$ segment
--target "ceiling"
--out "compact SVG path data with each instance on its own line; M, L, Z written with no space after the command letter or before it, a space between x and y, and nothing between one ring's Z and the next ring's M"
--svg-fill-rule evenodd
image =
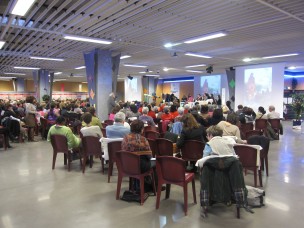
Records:
M12 67L17 66L37 67L56 72L62 72L57 78L67 78L72 81L86 81L85 77L80 78L70 77L71 72L76 76L85 76L85 70L75 70L75 68L84 65L83 53L88 52L96 48L113 50L113 56L117 53L132 55L127 59L121 60L119 75L124 78L128 75L143 75L137 72L148 70L138 68L124 67L124 63L147 65L152 74L159 72L161 78L171 77L203 75L195 73L186 72L185 66L201 64L213 65L214 73L223 73L225 69L230 67L249 64L242 61L245 57L256 58L251 64L274 62L286 62L286 66L304 66L304 0L298 0L132 0L42 0L36 1L27 14L23 17L16 16L9 13L13 0L1 0L0 5L0 19L1 31L0 40L7 41L0 52L0 76L7 72L26 73L26 77L31 78L32 72L28 70L18 70ZM63 39L63 34L71 34L113 40L112 45L103 45ZM215 39L189 44L181 43L188 39L219 31L227 32L227 36ZM36 60L30 59L29 56L39 56L65 58L63 62ZM299 52L298 56L271 59L259 59L260 57ZM196 52L214 57L209 59L186 56L184 52ZM169 42L182 44L168 49L163 46ZM205 72L206 67L197 67L190 70L201 70ZM162 71L165 66L170 71Z

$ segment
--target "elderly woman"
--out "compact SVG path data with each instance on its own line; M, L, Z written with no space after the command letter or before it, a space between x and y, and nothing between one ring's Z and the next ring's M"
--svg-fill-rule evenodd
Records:
M25 118L25 122L28 128L29 128L28 135L28 141L30 142L34 142L34 129L36 125L37 119L36 121L36 116L37 110L36 112L36 107L35 102L36 104L36 98L32 96L28 96L27 98L26 96L25 110L25 114L26 114Z
M148 140L143 136L142 135L144 127L144 125L143 121L138 120L134 120L131 124L131 131L128 135L124 136L122 143L122 150L136 153L136 154L140 155L140 162L141 172L143 173L147 171L151 168L151 163L150 159L152 158L152 152L150 148Z

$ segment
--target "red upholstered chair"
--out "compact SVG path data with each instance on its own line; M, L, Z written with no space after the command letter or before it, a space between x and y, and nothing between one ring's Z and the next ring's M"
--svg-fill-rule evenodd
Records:
M104 123L106 123L108 125L113 125L114 121L112 120L105 120Z
M173 145L172 141L169 140L164 138L159 138L157 139L156 140L157 150L157 154L155 155L160 156L173 156Z
M64 153L64 165L68 165L68 171L70 171L70 168L72 160L71 155L72 155L72 151L68 149L67 139L65 136L61 135L51 135L51 142L53 149L53 156L52 169L56 168L55 167L56 160L57 156L57 153Z
M98 137L91 136L87 136L82 138L83 152L82 173L83 172L84 174L86 165L87 158L91 159L90 160L90 168L92 168L93 160L93 156L98 156L101 160L102 171L104 174L104 160L102 156L102 153L101 144Z
M150 126L145 126L144 128L144 132L147 131L154 131L158 132L158 128L154 126L148 125Z
M152 131L148 130L144 132L144 136L147 138L151 139L155 139L160 138L160 133L156 131Z
M245 124L241 124L239 128L240 130L241 136L243 140L246 139L246 132L250 131L254 129L254 127L253 123L243 123Z
M149 143L150 148L152 152L152 155L155 159L155 156L159 153L157 151L157 147L156 140L154 139L147 138L147 139Z
M104 138L107 138L106 131L106 129L105 128L101 128L101 131Z
M110 177L112 176L114 163L116 163L116 152L121 150L121 141L112 141L114 142L109 142L108 145L109 164L108 173L108 183L110 183Z
M109 126L105 123L101 123L102 128L106 128L106 126Z
M262 186L262 179L261 170L258 170L259 167L257 165L257 150L254 148L244 145L235 145L234 148L235 152L239 157L240 162L241 162L244 169L247 170L252 170L254 173L254 187L257 187L257 173L259 176L259 180L261 188Z
M181 149L182 155L182 159L186 161L191 161L195 162L200 159L202 158L205 145L204 143L196 140L186 140L182 148Z
M279 139L281 125L280 120L281 119L268 119L268 121L270 124L275 133L276 133L278 137Z
M170 188L171 184L174 184L183 187L184 195L184 212L187 216L188 202L188 195L187 186L189 182L192 182L192 187L194 203L197 203L196 199L195 182L195 178L194 173L186 173L186 162L182 159L170 156L160 156L156 158L156 166L158 178L158 185L156 205L156 209L158 209L160 204L161 190L163 184L166 184L166 200L170 195Z
M7 151L8 144L7 146L8 138L8 133L7 129L6 129L2 126L0 126L0 141L5 151L6 149Z
M118 200L120 195L121 185L123 177L131 177L139 180L140 182L140 197L141 201L140 204L143 205L144 201L144 177L147 176L151 176L152 178L154 194L156 195L155 192L155 184L153 172L153 168L152 168L148 171L144 173L141 173L140 166L140 155L135 154L131 152L123 151L118 151L116 153L118 172L118 179L117 186L116 199Z
M245 137L246 141L249 137L256 135L261 135L264 133L260 130L250 130L245 133Z
M263 131L263 134L267 137L268 135L267 126L268 122L267 124L267 119L256 119L255 122L255 130L259 130Z

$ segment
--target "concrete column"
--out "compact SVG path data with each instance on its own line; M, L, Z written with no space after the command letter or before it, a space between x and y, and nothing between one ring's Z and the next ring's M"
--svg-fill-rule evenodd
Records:
M45 70L40 70L36 71L33 71L33 75L34 83L36 94L36 99L40 102L42 101L42 97L45 95L49 95L51 98L51 88L53 77L50 77L49 75L49 71Z

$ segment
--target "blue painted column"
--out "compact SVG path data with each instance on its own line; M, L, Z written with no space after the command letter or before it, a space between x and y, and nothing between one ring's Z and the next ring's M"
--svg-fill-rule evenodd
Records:
M51 96L51 87L53 79L54 78L49 76L49 71L45 70L39 70L37 71L33 71L34 87L35 87L36 97L37 101L41 102L44 95L48 95Z
M24 92L25 90L25 82L24 78L17 78L16 83L16 91L19 92Z

